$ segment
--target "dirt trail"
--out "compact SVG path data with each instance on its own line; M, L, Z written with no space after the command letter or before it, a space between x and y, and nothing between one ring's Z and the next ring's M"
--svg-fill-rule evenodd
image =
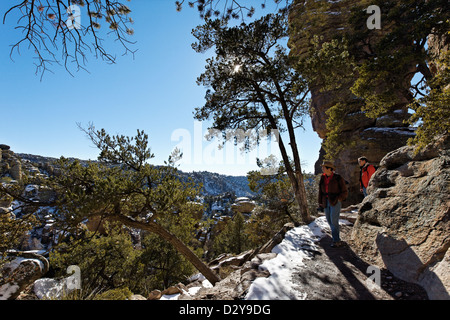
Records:
M426 292L420 286L400 280L392 275L388 270L380 269L380 282L381 286L377 286L370 278L374 278L374 273L369 269L370 265L364 261L352 250L350 238L351 226L341 226L341 236L345 243L342 247L335 248L330 247L331 239L329 235L325 236L319 243L319 250L312 259L304 261L305 265L297 272L293 273L293 280L299 291L307 293L307 300L428 300Z

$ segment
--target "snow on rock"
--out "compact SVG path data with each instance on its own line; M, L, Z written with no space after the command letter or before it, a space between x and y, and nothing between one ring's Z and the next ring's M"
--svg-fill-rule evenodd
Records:
M64 292L65 292L64 283L61 281L49 278L43 278L35 281L34 284L34 292L39 299L57 299L61 298Z
M297 227L287 232L283 241L273 248L272 252L277 253L276 257L270 260L267 260L259 266L260 269L269 271L271 275L266 278L258 278L253 282L249 288L246 300L305 300L307 297L307 293L297 291L292 280L292 274L303 265L303 260L311 258L311 251L317 251L316 243L325 236L325 231L329 231L329 227L325 217L320 217L308 225ZM339 223L347 223L347 221L341 219Z
M163 294L159 300L178 300L180 296L180 295L185 294L183 295L195 296L201 288L213 288L213 286L203 275L199 273L190 278L190 280L199 282L200 284L199 286L191 287L186 290L182 288L182 293L170 294Z
M160 296L162 297L158 300L178 300L178 298L180 295L180 293L176 293L178 294L166 295Z
M325 232L329 233L330 229L325 217L319 217L310 224L294 228L286 232L284 239L272 249L272 253L276 253L275 257L264 261L258 268L261 271L267 271L271 274L267 277L257 277L252 283L249 288L245 300L303 300L307 299L307 293L297 289L291 276L304 265L304 259L309 259L313 257L313 253L319 250L318 243L326 234ZM183 290L182 294L194 297L198 293L201 288L214 288L200 273L193 277L189 280L202 282L200 286L191 287L187 290ZM181 294L174 294L172 295L163 295L160 300L177 300ZM339 224L350 224L348 221L341 219Z
M41 260L37 259L19 257L4 265L2 272L3 276L0 280L0 300L12 300L16 298L24 288L44 274L48 269Z
M415 130L414 128L402 127L372 127L364 130L364 132L370 132L370 131L378 133L393 133L401 135L405 135L412 136L416 135Z

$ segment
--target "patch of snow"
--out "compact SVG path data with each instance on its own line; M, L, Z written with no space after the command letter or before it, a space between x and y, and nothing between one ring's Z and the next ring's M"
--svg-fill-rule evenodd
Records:
M372 127L364 130L365 131L371 131L385 133L389 132L398 134L403 135L408 135L412 136L416 135L415 130L411 128L397 127Z
M205 280L206 278L200 273L198 273L194 275L189 278L189 282L192 282L197 280L201 282Z
M326 234L330 229L325 217L319 217L314 221L307 225L294 228L287 232L283 241L273 248L272 252L277 253L277 257L265 261L258 267L262 270L266 270L270 272L270 276L266 278L258 277L250 286L245 300L305 300L308 293L297 290L292 280L292 274L304 265L304 259L311 259L311 251L318 250L317 244ZM212 288L212 284L199 273L189 279L193 281L197 280L202 281L202 287L194 287L184 292L185 294L194 295L203 287ZM179 294L172 295L163 295L160 300L178 300ZM339 219L340 224L352 224L344 219Z
M67 290L66 289L65 282L54 279L48 278L42 278L34 281L34 292L39 299L60 299Z
M45 269L44 263L40 260L39 259L35 259L18 257L16 258L7 264L6 263L4 267L5 269L7 268L11 270L11 272L15 270L21 263L28 261L30 261L39 267L41 271L44 271ZM33 251L29 251L27 252L31 252Z
M211 211L222 211L226 209L222 206L217 204L217 203L213 203L215 204L212 204L211 209Z
M39 186L34 184L30 184L26 186L25 191L26 192L31 192L36 190L37 191L39 190Z
M196 287L192 287L188 289L187 294L191 295L192 296L196 294L202 287L200 286Z
M310 259L311 255L310 251L316 249L316 243L322 239L325 235L325 231L329 231L329 226L325 217L319 217L308 225L294 228L287 232L283 241L273 248L272 252L277 253L277 256L273 259L264 261L258 268L269 271L272 274L266 278L258 278L252 283L245 300L305 300L307 297L307 293L297 291L291 277L300 266L304 265L304 259ZM348 224L348 221L340 219L340 223Z
M161 296L160 300L178 300L178 298L180 295L180 293L176 293L178 294L166 295Z

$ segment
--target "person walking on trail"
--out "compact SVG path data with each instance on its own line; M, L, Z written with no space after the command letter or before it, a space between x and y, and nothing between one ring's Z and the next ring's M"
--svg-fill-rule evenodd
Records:
M323 161L322 168L323 174L321 177L319 184L319 188L318 199L319 207L324 209L327 222L330 226L332 237L332 247L338 247L343 244L340 238L339 220L342 202L348 197L348 190L345 181L339 174L335 173L336 167L331 161Z
M363 194L365 198L368 194L367 193L367 189L370 179L376 170L374 166L369 163L367 158L363 156L363 157L358 158L358 162L360 167L360 180L359 178L360 184L360 190Z

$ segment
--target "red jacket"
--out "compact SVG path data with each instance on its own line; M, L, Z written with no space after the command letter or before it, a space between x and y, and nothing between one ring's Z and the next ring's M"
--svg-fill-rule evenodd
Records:
M376 170L374 166L368 163L367 163L361 168L360 179L360 184L361 188L363 187L367 188L369 182L371 177L374 173Z

